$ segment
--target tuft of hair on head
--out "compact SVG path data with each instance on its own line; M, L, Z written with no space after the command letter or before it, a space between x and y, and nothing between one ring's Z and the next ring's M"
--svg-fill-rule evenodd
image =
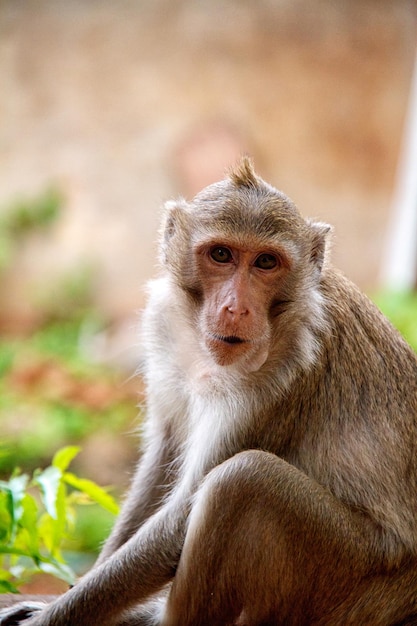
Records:
M229 175L232 182L236 187L256 188L259 187L260 178L255 173L253 161L248 155L244 155L240 160L230 171Z

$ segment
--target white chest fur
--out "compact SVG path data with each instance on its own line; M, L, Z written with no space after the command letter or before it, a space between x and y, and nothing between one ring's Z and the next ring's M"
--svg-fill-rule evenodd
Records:
M178 452L184 492L191 491L209 469L216 464L218 458L225 457L234 452L234 441L239 438L239 433L246 422L251 402L240 373L231 369L216 365L198 341L183 311L178 309L178 303L171 303L169 284L163 278L151 284L150 305L144 313L143 324L143 340L145 356L145 374L147 387L148 430L169 429Z

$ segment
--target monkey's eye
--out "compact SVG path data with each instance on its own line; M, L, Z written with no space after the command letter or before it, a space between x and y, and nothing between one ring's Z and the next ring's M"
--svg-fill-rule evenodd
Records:
M274 268L277 266L278 262L277 258L271 254L263 253L256 258L254 265L259 268L265 270L269 270Z
M215 262L220 263L227 263L232 261L233 257L231 252L227 247L215 246L210 251L210 256Z

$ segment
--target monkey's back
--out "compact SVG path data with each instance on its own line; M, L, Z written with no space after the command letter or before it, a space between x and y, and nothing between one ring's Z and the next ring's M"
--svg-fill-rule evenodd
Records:
M383 532L394 533L407 551L417 552L417 358L414 352L373 303L340 273L328 269L323 278L322 288L326 301L329 329L323 340L322 353L317 365L305 376L300 377L278 411L285 415L290 434L281 455L331 490L338 499L361 511L370 512L373 519L377 519Z

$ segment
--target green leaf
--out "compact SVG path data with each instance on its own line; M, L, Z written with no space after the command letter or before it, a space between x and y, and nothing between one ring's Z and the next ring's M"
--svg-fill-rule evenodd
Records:
M119 511L119 507L114 498L103 489L91 480L80 478L73 474L68 472L63 475L63 479L67 484L80 491L86 494L94 501L113 514L117 515Z
M57 518L53 526L53 543L52 552L54 555L58 555L60 546L64 538L67 524L67 514L66 510L67 490L63 481L61 479L58 489L56 503Z
M56 557L58 550L56 546L56 521L49 515L45 513L40 518L38 521L37 527L40 544L44 546L49 554L54 554Z
M35 499L29 494L27 493L22 501L23 509L23 513L21 519L21 524L27 532L28 549L32 552L35 553L39 552L39 544L37 528L38 513L38 509Z
M67 469L71 462L74 458L80 451L80 447L76 446L67 446L57 451L53 458L52 462L52 466L57 468L63 472Z
M13 502L13 515L15 522L19 521L23 513L23 507L22 502L25 496L25 491L29 478L26 474L21 474L11 478L8 483Z
M11 583L10 581L0 579L0 593L15 593L15 594L19 593L19 592L16 586Z
M21 556L33 558L34 556L33 554L29 553L27 549L23 549L16 546L9 546L1 545L0 543L0 554L8 554L16 556Z
M78 452L78 447L69 446L56 453L51 466L42 471L35 471L32 483L29 483L29 477L16 472L8 482L0 480L0 591L9 592L14 591L39 570L51 574L72 584L75 578L73 571L66 565L61 553L62 547L71 535L69 531L78 518L81 504L94 502L114 514L118 513L118 507L114 499L105 490L89 480L80 478L65 470ZM28 485L39 487L40 500L28 490Z
M25 496L25 491L28 481L28 477L25 473L21 475L13 476L8 482L0 481L0 489L6 493L7 497L6 507L11 519L10 540L13 541L16 535L19 521L23 514L24 509L23 508L22 501Z
M43 543L49 552L56 558L61 559L60 547L66 534L66 492L65 485L60 482L56 497L55 515L54 517L48 512L43 514L39 519L37 525L38 536L41 544Z
M0 541L7 542L11 532L12 521L11 514L9 509L9 505L11 501L9 494L0 491Z
M39 561L38 565L39 569L45 573L50 574L61 579L65 581L70 585L74 585L76 578L75 574L72 569L68 566L55 560L51 560L47 562L45 561Z
M6 538L12 534L12 530L14 526L13 507L13 501L11 493L8 485L9 484L3 481L0 481L0 491L2 492L0 495L0 525L2 538L6 539Z
M43 502L48 513L53 519L57 520L58 518L57 504L58 492L61 482L62 476L62 472L58 467L50 466L35 476L35 481L39 486L41 490Z

